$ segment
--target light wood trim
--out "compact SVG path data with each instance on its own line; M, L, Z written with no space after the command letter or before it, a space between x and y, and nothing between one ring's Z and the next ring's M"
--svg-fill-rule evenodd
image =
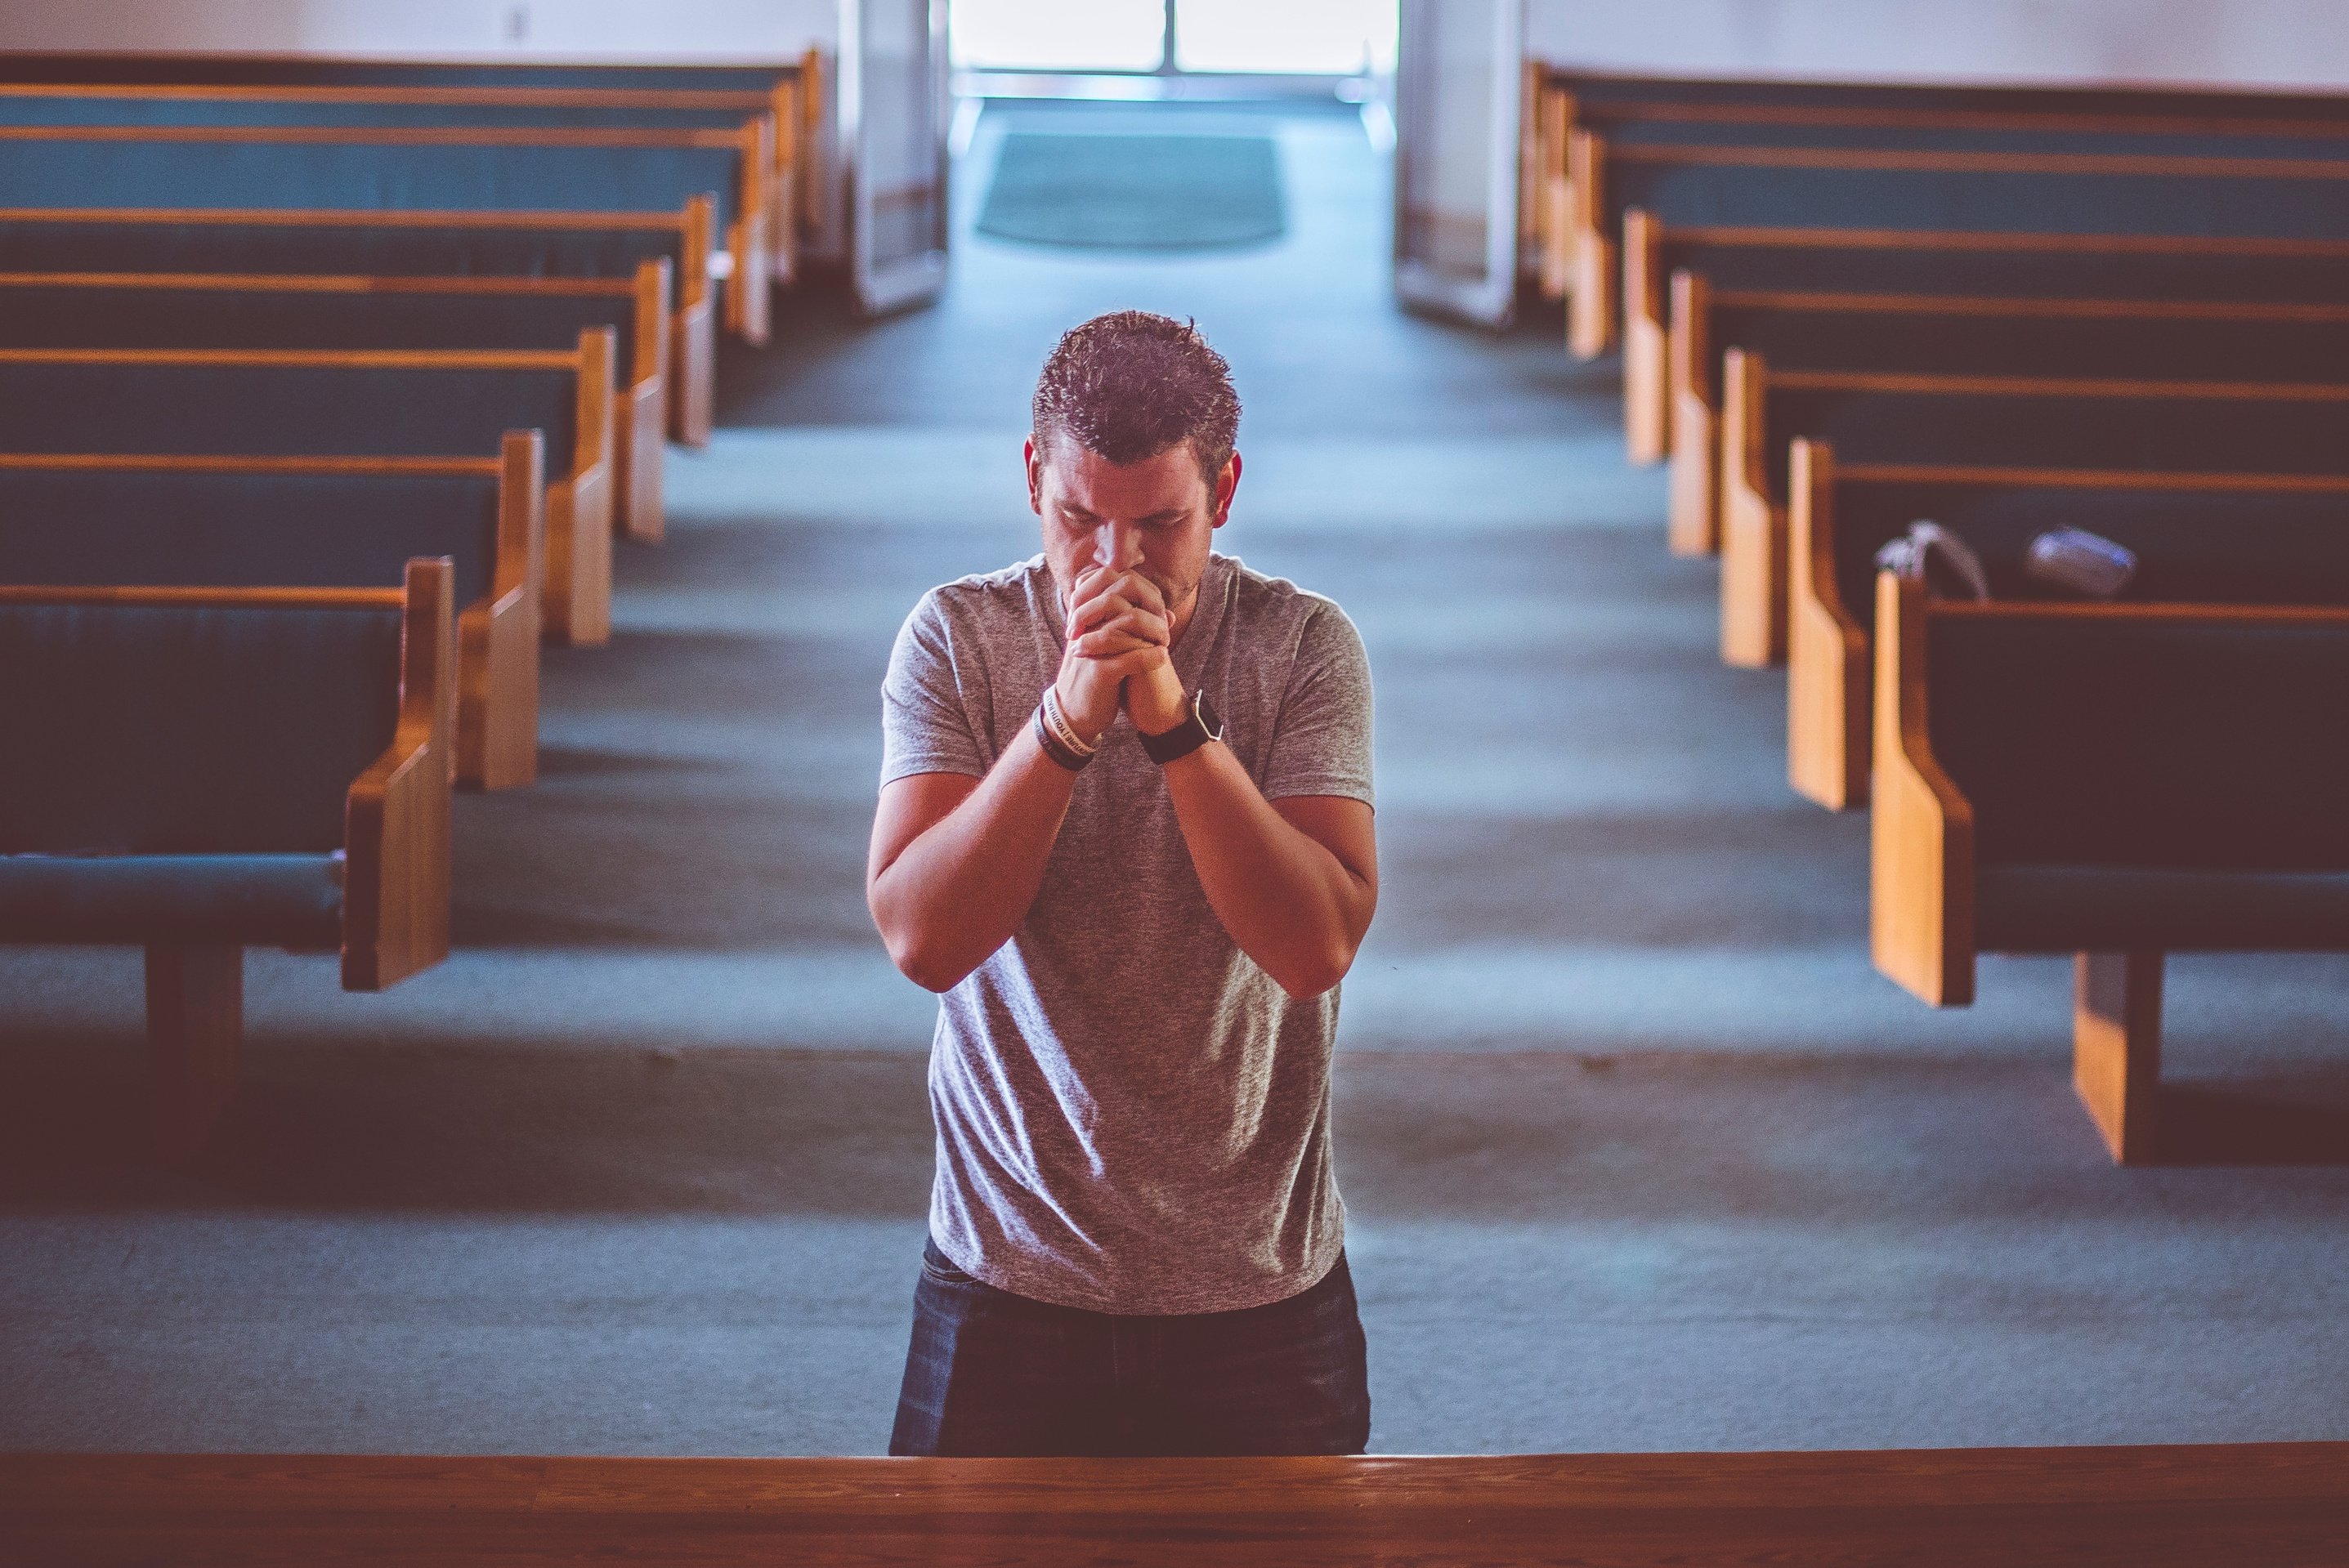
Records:
M446 762L454 726L453 567L446 558L411 561L407 567L402 641L399 715L393 742L352 785L346 802L346 866L342 981L347 990L376 991L440 962L449 953L450 892L450 768Z
M404 350L0 348L0 363L109 365L223 365L288 367L315 366L341 367L525 369L565 369L575 364L575 356L565 351Z
M2334 384L2162 380L2104 377L2020 377L1930 373L1818 371L1804 370L1775 372L1773 383L1786 389L2022 397L2068 397L2336 403L2349 401L2349 385Z
M1624 214L1622 246L1624 328L1622 377L1628 449L1631 462L1649 466L1663 460L1669 449L1671 404L1669 393L1669 329L1667 282L1661 269L1661 251L1654 242L1652 220L1645 211L1632 208Z
M1722 308L1759 309L1810 314L2049 317L2119 319L2305 322L2315 323L2349 322L2349 304L2325 303L1879 294L1785 291L1719 291L1713 298Z
M499 209L111 208L0 208L0 222L34 223L234 225L303 227L469 228L540 230L609 230L687 232L692 200L678 211Z
M2349 493L2349 476L2142 470L2125 470L1854 463L1838 468L1839 484L1972 484L1989 487L2037 486L2066 488L2261 493Z
M398 609L406 603L400 590L343 587L13 584L0 583L0 603L48 604L144 605L235 608L264 607L295 609Z
M681 215L681 240L678 294L681 306L706 300L710 294L714 255L717 249L717 209L714 198L707 194L689 196Z
M1771 496L1766 468L1767 397L1777 377L1759 353L1733 348L1724 355L1723 406L1720 422L1720 495L1716 503L1721 552L1720 608L1721 657L1734 667L1757 668L1773 665L1785 658L1786 552L1785 509Z
M419 86L413 87L280 84L146 83L0 83L0 98L105 98L491 107L602 108L759 112L770 101L769 96L753 90Z
M616 357L612 329L594 328L581 333L577 356L577 441L568 473L547 486L546 590L543 604L546 639L575 645L600 645L609 638L614 500L611 458L616 414L613 365Z
M1971 808L1932 755L1927 719L1926 603L1922 585L1886 573L1878 576L1876 615L1870 922L1872 958L1878 971L1933 1006L1970 1005L1974 996L1974 842Z
M143 951L150 1120L153 1135L174 1163L191 1159L207 1145L234 1094L241 1069L243 1042L242 946L223 944L150 944Z
M714 204L706 197L695 197L688 202L686 241L673 335L674 367L672 402L675 438L696 448L707 445L713 427L716 315L709 286L710 256L714 246Z
M2081 234L2013 231L1961 231L1714 225L1690 225L1670 231L1672 242L1750 246L1757 248L2194 255L2317 259L2349 257L2349 239L2282 239L2229 236Z
M728 148L740 145L737 133L725 129L449 127L181 126L0 126L0 142L151 142L261 145L331 145L635 148Z
M177 454L0 453L0 469L73 470L78 469L311 473L415 473L439 475L487 475L501 471L498 459L447 457L274 457L238 455Z
M2313 160L2100 153L2052 153L1749 147L1700 144L1609 144L1609 157L1626 162L1688 166L1761 167L1923 171L2127 175L2189 178L2288 180L2321 183L2349 180L2349 160Z
M1866 802L1871 758L1869 639L1868 630L1841 601L1835 560L1836 462L1832 444L1800 437L1792 441L1788 510L1789 566L1787 755L1789 782L1797 793L1830 810L1844 810Z
M2292 118L2134 114L2095 111L1899 108L1887 106L1705 104L1657 100L1599 100L1587 111L1586 119L1606 126L1638 120L1732 124L1832 126L2135 134L2229 135L2349 139L2349 121Z
M1668 537L1672 553L1692 558L1719 552L1720 421L1712 393L1709 285L1702 273L1681 268L1671 275L1670 324L1666 346L1671 446Z
M2158 1154L2163 960L2161 952L2096 953L2075 954L2074 997L2075 1089L2117 1165L2147 1163Z
M771 209L772 119L762 117L746 124L737 139L740 153L737 216L729 232L733 270L728 281L727 302L730 325L749 343L764 346L771 333L772 231L778 216Z
M1578 358L1592 359L1605 353L1616 342L1615 248L1603 228L1605 144L1592 133L1578 129L1568 135L1568 176L1571 202L1569 223L1573 249L1572 284L1568 324L1569 350Z
M526 785L536 778L545 489L543 435L532 429L507 432L502 442L496 559L490 591L458 614L457 776L460 781L489 790Z
M431 275L387 274L0 272L0 288L64 287L198 292L241 292L347 295L400 294L561 296L564 297L626 297L636 289L635 280L601 277L554 277L504 274Z

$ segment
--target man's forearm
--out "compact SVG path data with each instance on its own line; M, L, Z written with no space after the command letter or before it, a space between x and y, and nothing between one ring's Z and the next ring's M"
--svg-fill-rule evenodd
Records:
M867 901L897 967L918 984L936 992L951 988L1009 941L1034 903L1070 800L1075 775L1047 758L1030 727L1024 727L965 799L875 872Z
M1341 980L1370 923L1377 895L1367 868L1349 867L1336 853L1291 823L1265 798L1234 754L1222 744L1208 744L1165 767L1165 779L1196 874L1211 906L1236 944L1292 995L1315 995Z

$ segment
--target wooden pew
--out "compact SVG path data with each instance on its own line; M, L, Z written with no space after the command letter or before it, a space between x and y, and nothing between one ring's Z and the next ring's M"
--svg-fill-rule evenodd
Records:
M410 101L431 96L453 102L621 108L693 107L771 112L777 123L775 180L798 194L794 206L802 225L822 225L827 207L824 176L827 65L823 52L812 46L795 59L691 65L408 59L334 59L293 56L242 56L212 53L165 55L44 53L0 55L0 80L68 90L88 84L144 85L157 91L205 90L223 85L309 92L324 89L356 98L391 91ZM793 276L794 224L785 223L776 237L776 276L784 281Z
M1816 371L1777 372L1760 356L1733 350L1725 357L1722 473L1722 655L1731 665L1763 668L1786 657L1789 556L1786 515L1792 442L1799 436L1829 443L1849 462L2168 471L2185 464L2211 474L2349 474L2349 385Z
M2343 475L2125 471L1839 462L1832 444L1796 438L1789 464L1788 779L1798 793L1835 810L1865 803L1870 770L1875 553L1918 519L1934 521L1976 550L1998 598L2044 598L2052 592L2028 576L2022 566L2031 538L2054 528L2080 527L2118 542L2139 558L2127 595L2143 600L2349 604L2349 478Z
M601 645L610 631L613 396L610 329L590 329L574 351L55 350L0 348L0 452L298 457L470 457L497 450L508 429L532 427L545 432L547 467L543 614L548 638L575 645Z
M1568 1562L1618 1568L1750 1568L1754 1563L1895 1563L1906 1568L2208 1568L2211 1563L2318 1564L2349 1556L2349 1443L2315 1443L1812 1452L1142 1460L702 1459L56 1454L0 1457L0 1534L39 1560L100 1565L184 1559L264 1566L399 1561L466 1568L610 1560L709 1564L932 1565L936 1568L1073 1568L1112 1563L1137 1568L1325 1568L1383 1563L1427 1568L1547 1568Z
M771 126L764 119L742 131L464 128L0 126L0 155L9 170L4 188L12 207L47 211L195 205L212 209L445 211L678 211L694 195L710 194L728 251L711 263L726 274L725 324L746 342L765 343L771 319L765 232Z
M1717 410L1717 391L1707 397L1724 346L1683 326L1678 302L1691 300L1692 318L1718 294L1814 294L1955 296L2016 300L2083 299L2297 304L2349 304L2349 241L2274 241L2199 236L2042 234L2022 232L1673 225L1637 210L1625 215L1623 249L1624 364L1627 438L1635 461L1661 461L1675 443L1702 435L1679 428L1680 411L1694 398ZM1691 527L1673 544L1687 554L1715 548Z
M1591 131L1570 136L1576 278L1569 324L1571 349L1581 357L1597 356L1618 340L1618 239L1633 210L1669 225L1796 229L1873 227L1890 231L2337 241L2349 239L2349 203L2332 199L2349 183L2349 159L2143 155L2098 151L1971 151L1719 145L1641 145L1612 150Z
M1564 298L1572 282L1572 189L1567 142L1576 129L1608 135L1646 124L1711 128L1710 140L1744 139L1795 127L1798 135L1847 130L2007 133L2051 130L2085 130L2133 135L2213 134L2284 138L2338 136L2349 131L2349 116L2338 97L2107 88L1961 87L1917 84L1761 81L1630 77L1577 71L1529 62L1524 138L1526 233L1539 246L1536 274L1546 296Z
M1731 348L1763 357L1775 371L1885 371L1970 375L2052 375L2113 379L2319 382L2349 380L2349 302L2306 304L2237 300L1981 296L1795 291L1714 291L1697 273L1676 274L1671 330L1671 507L1667 535L1676 554L1706 554L1719 548L1721 354Z
M145 272L201 274L626 279L640 287L647 262L666 265L674 281L667 377L671 435L689 446L706 445L712 428L715 364L713 305L710 294L715 205L698 195L675 213L389 211L167 209L0 210L0 270L52 273Z
M1871 944L1878 969L1934 1006L1971 1002L1977 951L2075 954L2075 1084L2116 1162L2136 1164L2158 1156L2161 954L2180 950L2349 951L2349 606L1930 603L1920 584L1885 573L1878 587Z
M359 588L398 581L409 558L450 558L456 644L454 728L449 753L458 781L492 790L527 784L536 777L544 500L543 438L530 430L508 433L497 459L388 458L119 457L103 454L0 454L0 583L71 586Z
M438 127L556 130L619 129L727 132L749 136L776 150L762 186L771 284L787 284L797 273L797 171L786 154L796 107L782 105L792 119L779 119L770 98L734 93L732 103L711 105L709 95L626 95L635 101L613 102L607 95L533 94L518 102L511 90L358 88L175 87L0 83L0 125L79 127L251 126L333 126L389 129ZM785 83L774 90L785 99L796 98L796 84Z
M13 764L0 760L0 941L20 944L127 944L145 947L148 1031L159 1141L174 1156L201 1148L234 1090L242 1038L242 949L257 944L340 951L345 989L376 991L440 962L449 948L451 569L445 560L409 562L400 589L0 586L0 723Z
M577 346L581 332L602 327L615 331L619 385L613 453L614 492L629 538L650 543L662 538L662 457L666 426L668 276L666 260L641 263L634 279L514 277L419 277L237 273L0 272L0 347L430 349L561 349Z

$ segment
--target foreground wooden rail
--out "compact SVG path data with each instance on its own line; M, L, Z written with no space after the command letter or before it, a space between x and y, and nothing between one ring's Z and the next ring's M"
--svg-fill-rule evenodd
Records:
M23 1455L0 1458L0 1558L46 1563L527 1563L569 1562L885 1564L1941 1564L2316 1565L2349 1562L2349 1442L2208 1446L1798 1453L1251 1460L998 1460Z

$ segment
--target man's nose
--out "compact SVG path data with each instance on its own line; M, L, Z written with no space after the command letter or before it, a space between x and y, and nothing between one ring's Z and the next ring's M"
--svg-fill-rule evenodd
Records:
M1102 523L1096 531L1095 560L1099 565L1112 570L1124 570L1139 564L1143 558L1137 530L1130 525Z

